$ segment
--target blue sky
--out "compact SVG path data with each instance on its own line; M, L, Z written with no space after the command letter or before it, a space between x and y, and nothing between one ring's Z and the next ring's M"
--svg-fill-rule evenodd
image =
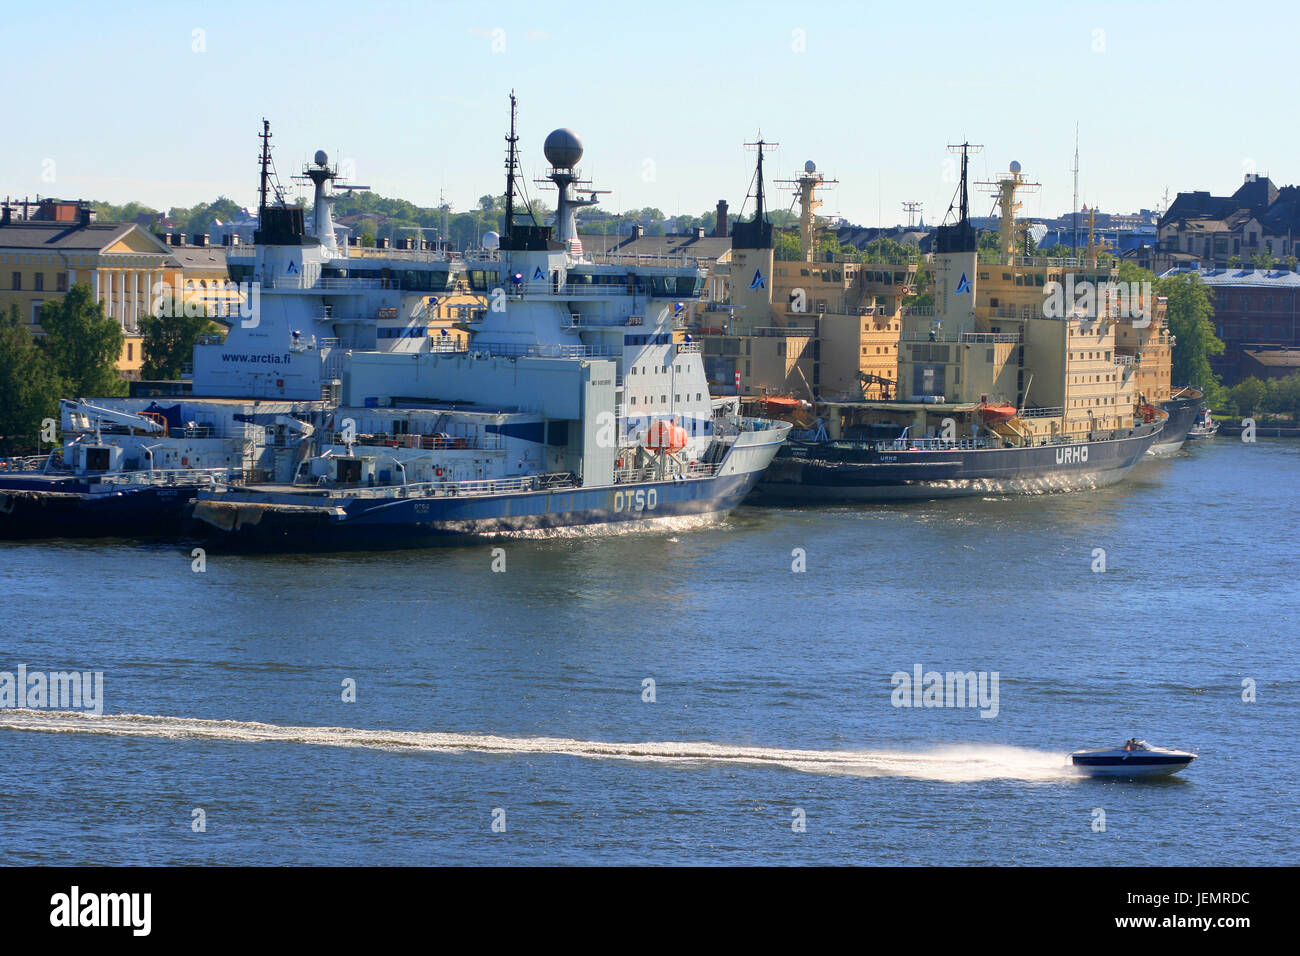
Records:
M952 3L593 3L229 2L26 3L6 9L6 57L0 65L8 106L6 145L0 153L0 193L186 206L222 195L254 203L260 118L271 119L279 171L286 178L319 147L352 164L358 181L423 205L435 205L442 189L457 211L500 189L508 91L517 90L525 172L541 174L541 141L552 128L570 126L587 145L582 171L612 193L602 201L612 210L653 205L671 214L703 212L722 197L741 205L754 159L741 145L759 132L781 145L770 157L770 179L789 177L809 159L839 181L822 211L871 225L901 221L903 200L922 201L927 222L940 219L954 191L946 144L967 138L986 147L972 162L973 179L989 179L1015 158L1043 189L1023 198L1027 215L1053 215L1070 209L1075 122L1080 128L1080 201L1120 213L1156 205L1166 189L1230 192L1253 167L1282 184L1300 181L1299 66L1295 52L1300 14L1293 5L1236 8L1201 2L992 4ZM976 192L973 211L986 214L992 198Z

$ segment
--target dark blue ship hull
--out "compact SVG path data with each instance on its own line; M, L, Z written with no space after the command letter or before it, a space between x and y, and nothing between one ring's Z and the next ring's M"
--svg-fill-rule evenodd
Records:
M949 447L897 448L866 443L842 442L805 443L792 441L780 450L758 484L757 501L789 502L898 500L996 494L1028 494L1096 488L1120 481L1148 450L1161 432L1160 425L1147 425L1110 440L1013 448L963 448L956 442Z
M599 529L614 532L682 522L720 520L746 497L761 472L754 471L709 478L660 481L589 488L574 487L503 494L466 496L445 495L386 498L351 497L310 492L270 493L231 491L202 493L195 503L189 533L218 549L264 551L322 551L414 548L466 542L467 538L501 535L550 535Z
M110 489L91 479L63 476L13 474L0 477L0 541L54 537L90 538L95 537L162 537L179 535L184 526L186 512L197 491L197 486L174 485L120 486Z
M1159 437L1151 449L1152 454L1161 456L1170 455L1178 451L1188 438L1188 434L1204 404L1204 395L1195 389L1182 389L1191 394L1161 402L1160 407L1170 415Z

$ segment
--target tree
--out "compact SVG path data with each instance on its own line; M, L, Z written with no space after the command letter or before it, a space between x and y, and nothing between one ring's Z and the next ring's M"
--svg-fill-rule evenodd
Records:
M1250 377L1230 389L1228 393L1230 399L1236 406L1238 414L1245 416L1253 416L1262 406L1267 390L1266 384L1255 377Z
M144 361L141 373L142 378L150 380L175 380L181 377L184 365L192 361L193 349L201 335L215 333L219 327L205 315L187 315L183 313L175 316L147 316L141 320L140 326L143 337L142 349Z
M50 362L21 321L18 306L14 304L7 315L0 317L0 453L7 455L28 453L38 450L42 420L57 417L60 383Z
M43 303L39 321L45 334L41 344L63 386L64 392L70 397L114 396L127 394L127 385L115 368L124 344L124 335L120 325L106 316L103 305L95 300L90 285L77 282L61 301L53 300Z
M797 232L786 230L773 230L774 260L779 261L800 261L802 257L800 238Z
M1222 394L1216 377L1210 368L1209 357L1224 353L1224 343L1217 337L1211 320L1213 316L1212 292L1196 273L1185 272L1157 280L1154 292L1167 298L1166 324L1176 341L1172 357L1172 379L1175 384L1195 385L1203 390L1210 405L1215 405Z

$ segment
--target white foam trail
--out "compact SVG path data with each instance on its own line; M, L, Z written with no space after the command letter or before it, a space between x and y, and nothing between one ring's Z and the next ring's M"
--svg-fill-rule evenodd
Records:
M704 742L610 742L542 737L520 738L472 734L285 725L131 714L97 715L74 711L0 710L0 729L7 730L179 739L205 739L256 743L271 742L437 753L546 754L673 764L739 764L782 767L802 772L863 777L899 777L957 783L1004 779L1038 782L1059 781L1076 777L1066 755L1003 745L976 744L949 746L926 752L807 750L736 746Z

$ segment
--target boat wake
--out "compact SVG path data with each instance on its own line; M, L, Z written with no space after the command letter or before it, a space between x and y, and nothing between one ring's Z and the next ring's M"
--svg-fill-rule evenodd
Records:
M1078 779L1066 755L1003 745L973 744L948 746L924 752L811 750L737 746L705 742L610 742L544 737L510 737L474 734L307 726L285 726L262 723L130 714L97 715L70 711L16 710L0 710L0 730L90 734L121 737L293 744L361 748L422 753L473 753L511 755L557 755L678 765L741 765L778 767L807 773L861 777L893 777L956 783L965 783L1003 779L1042 783Z

